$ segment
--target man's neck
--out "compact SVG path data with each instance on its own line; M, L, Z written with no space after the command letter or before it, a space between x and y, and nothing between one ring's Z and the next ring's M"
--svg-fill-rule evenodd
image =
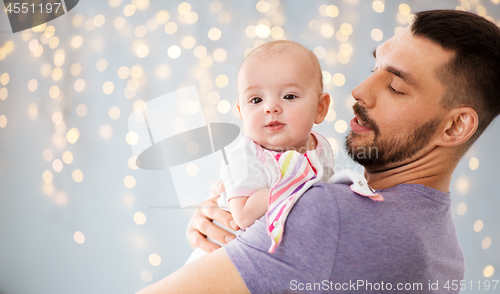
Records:
M370 186L375 189L386 189L401 184L421 184L440 191L448 193L453 172L458 164L459 160L450 155L450 151L438 147L415 160L392 168L379 171L371 171L365 168L365 176Z

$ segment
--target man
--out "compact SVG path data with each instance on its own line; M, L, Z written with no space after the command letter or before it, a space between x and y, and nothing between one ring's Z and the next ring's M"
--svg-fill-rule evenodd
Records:
M348 293L407 292L430 293L458 293L459 287L452 287L452 280L460 281L464 274L464 259L451 217L449 188L452 174L462 156L500 111L500 30L493 23L470 13L444 10L418 13L411 27L402 30L375 50L376 65L371 76L353 90L355 118L351 122L352 132L347 136L346 146L351 157L364 166L367 183L385 197L385 202L374 202L351 191L348 186L336 184L317 184L306 192L295 205L286 222L287 229L282 242L274 254L267 253L270 241L266 233L265 218L259 220L235 241L192 263L146 289L142 293L265 293L340 291ZM232 237L210 224L212 218L231 226L231 217L216 208L214 198L202 204L192 220L188 233L191 243L206 250L216 248L204 239L204 235L210 235L223 242ZM219 191L214 187L211 192L217 197Z

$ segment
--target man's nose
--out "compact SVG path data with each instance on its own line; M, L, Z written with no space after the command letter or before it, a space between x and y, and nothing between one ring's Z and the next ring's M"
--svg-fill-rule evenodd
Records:
M267 114L271 114L275 113L279 114L282 112L282 108L280 104L276 102L272 101L271 101L266 104L265 111Z
M377 76L377 71L369 77L355 88L351 93L354 99L364 107L367 108L373 108L376 104L377 99L376 94L382 83L382 82Z

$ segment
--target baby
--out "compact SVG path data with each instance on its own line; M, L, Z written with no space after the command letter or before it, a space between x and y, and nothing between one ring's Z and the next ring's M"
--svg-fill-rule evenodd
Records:
M229 165L223 167L222 176L226 191L218 200L219 206L231 212L235 221L240 228L246 229L267 212L268 231L273 242L269 252L274 251L281 239L286 218L293 205L304 191L318 181L326 182L333 174L333 152L327 140L318 134L312 131L313 125L321 123L327 115L330 103L330 95L323 92L322 73L318 59L311 51L297 43L289 41L274 41L262 45L249 54L242 64L238 76L238 108L245 130L245 135L227 155Z

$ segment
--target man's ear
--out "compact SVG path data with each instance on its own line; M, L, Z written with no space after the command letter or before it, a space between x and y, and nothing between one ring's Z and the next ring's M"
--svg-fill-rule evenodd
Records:
M469 140L473 136L477 129L479 121L477 113L473 108L469 107L461 107L452 110L447 117L448 117L445 127L445 130L438 139L437 146L457 146L461 145Z
M325 92L320 95L317 110L317 112L314 123L317 124L322 123L328 113L331 100L331 98L329 94Z

